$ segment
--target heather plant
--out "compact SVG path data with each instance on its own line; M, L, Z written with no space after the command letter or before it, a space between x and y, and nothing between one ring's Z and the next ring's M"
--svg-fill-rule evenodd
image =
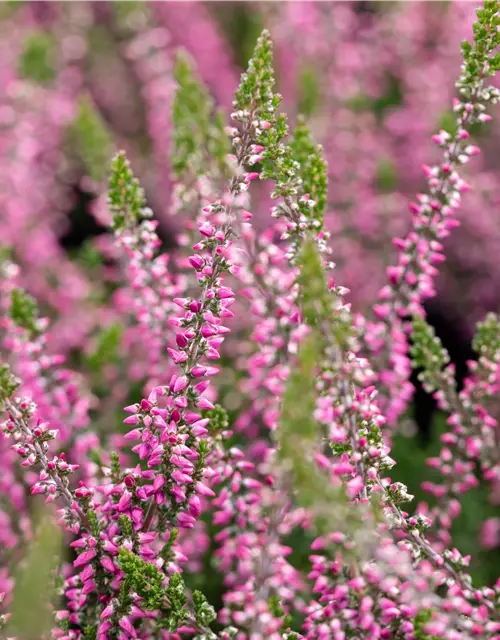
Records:
M161 171L173 168L171 206L185 221L175 252L163 252L158 223L125 151L114 155L107 197L113 239L114 278L128 354L119 351L121 332L108 325L88 363L96 378L72 371L70 362L50 349L52 325L20 282L22 272L7 255L1 259L0 399L3 416L0 444L0 532L2 549L0 634L6 638L54 637L63 639L194 638L201 640L338 640L365 638L435 639L500 638L500 585L475 585L468 571L470 559L453 546L451 527L460 510L460 497L483 480L496 502L500 478L497 424L500 355L499 318L491 313L478 326L473 346L478 356L459 392L449 356L425 319L424 301L435 293L434 281L444 257L443 239L453 231L462 195L471 188L458 171L480 150L469 142L470 129L491 120L486 107L499 101L500 91L486 83L500 67L500 4L488 0L477 13L472 42L462 43L463 60L453 108L457 123L433 136L443 156L434 166L423 166L429 189L410 205L412 228L406 237L393 240L399 254L369 318L352 312L348 289L336 280L336 248L325 220L329 167L302 117L292 130L275 87L271 34L264 29L236 91L229 120L218 111L189 58L182 52L171 69L178 88L162 85L159 77L170 70L165 31L138 34L128 52L148 86L149 124L162 117L158 96L172 105L172 160L164 160L167 150L157 138L155 151ZM442 478L425 486L435 503L410 510L411 490L398 480L398 465L391 455L391 439L409 399L411 363L448 418L440 454L427 462ZM73 132L97 172L110 138L88 102L83 102ZM97 436L95 425L104 400L121 403L124 393L111 389L120 366L130 378L130 401L120 412L120 429ZM265 231L253 226L252 196L261 182L273 201ZM32 495L45 497L46 518L63 532L65 553L57 557L59 538L48 525L32 527ZM38 590L45 595L28 617L21 610ZM103 393L99 369L111 365L110 392ZM47 44L34 39L23 61L26 70L36 49ZM211 601L210 584L221 582L222 602ZM55 82L43 64L36 77L43 83ZM127 31L138 27L120 4ZM301 544L309 549L306 564L294 553ZM213 70L199 65L209 84ZM485 533L494 537L494 522Z

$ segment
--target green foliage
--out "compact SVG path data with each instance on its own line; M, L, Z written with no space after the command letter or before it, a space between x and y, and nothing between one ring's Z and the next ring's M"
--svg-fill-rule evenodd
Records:
M307 66L301 69L299 83L300 92L298 108L300 113L309 116L313 113L319 100L320 89L319 86L319 78L314 68Z
M231 49L234 54L234 61L238 68L244 68L252 55L255 43L257 39L262 31L262 17L259 11L254 11L251 3L241 2L233 3L213 3L210 6L211 14L219 21L224 32L224 36L231 45Z
M169 603L169 607L166 612L167 613L166 620L162 620L161 626L166 627L170 633L175 633L179 627L183 625L189 620L189 616L188 612L185 608L187 601L187 597L183 580L179 573L173 573L170 577L165 593ZM158 607L152 607L155 609Z
M284 141L288 135L289 131L286 114L280 114L273 118L273 126L262 134L261 141L264 147L262 164L261 179L272 179L276 186L272 196L275 199L281 197L285 199L297 195L300 185L300 167L298 162L294 159L291 147L284 144Z
M137 30L137 26L144 23L143 16L149 17L149 7L141 0L115 0L110 6L110 8L113 12L118 25L121 30L125 32L131 30L134 34Z
M446 110L441 116L438 122L436 129L439 130L443 130L447 131L451 135L455 135L457 130L457 124L455 115L452 110Z
M94 537L99 538L101 531L98 520L95 510L91 506L85 510L85 514L89 523L91 532Z
M321 355L320 342L316 334L311 334L303 343L298 356L297 363L289 377L284 397L280 420L279 438L280 442L279 457L289 471L296 494L298 503L309 508L314 505L318 496L317 491L320 485L325 486L325 478L320 477L316 466L311 458L313 449L317 443L319 429L313 417L316 403L315 378L316 367Z
M259 118L266 118L273 115L281 100L281 97L273 94L273 89L275 82L274 78L272 44L269 31L265 28L258 39L246 72L242 74L240 85L235 93L234 108L251 111Z
M431 621L433 613L432 610L422 609L417 615L413 621L415 627L414 634L415 640L438 640L436 636L430 636L425 630L425 625Z
M54 80L55 76L55 62L57 42L53 34L40 30L29 36L24 43L24 47L18 62L18 67L20 75L39 84L47 84Z
M85 270L91 272L96 273L99 268L103 265L103 255L96 247L93 239L88 238L77 251L75 257Z
M166 588L164 585L165 577L155 565L143 560L132 552L122 547L119 551L120 566L124 573L131 590L141 597L141 607L151 611L159 610L161 614L159 622L159 628L166 629L171 633L175 633L178 628L192 621L193 617L187 606L188 601L185 585L180 574L176 572L170 576ZM205 629L216 617L214 609L210 606L202 593L195 591L193 597L194 620L199 628ZM176 537L171 537L171 545Z
M69 140L71 147L77 151L87 173L90 178L97 181L103 180L107 173L112 144L112 137L105 123L96 106L89 97L82 97L79 101L77 116L69 129Z
M377 175L378 187L385 192L393 192L397 185L398 172L396 167L392 161L388 158L381 158L378 163Z
M152 217L152 213L150 209L146 207L146 203L144 191L139 182L133 173L128 159L122 150L114 158L112 162L112 169L109 183L108 200L110 209L113 214L113 226L115 230L119 230L127 226L135 225L143 219Z
M172 119L174 127L172 165L175 177L180 178L188 171L197 175L207 174L207 165L215 162L217 171L222 174L226 165L227 156L230 150L228 137L224 129L224 117L221 111L214 112L214 102L207 90L196 76L193 63L186 52L178 52L175 59L174 74L178 85L172 113Z
M84 640L97 640L97 636L98 628L97 626L86 626L84 630Z
M143 599L142 606L148 610L165 609L165 599L166 593L163 587L164 576L154 564L144 561L131 551L121 547L119 551L120 566L127 578L133 591L137 593Z
M304 314L304 318L307 324L312 327L316 326L320 326L326 321L331 323L330 315L332 298L327 286L323 267L315 244L309 237L304 243L301 250L298 261L300 272L298 279L300 290L300 305Z
M123 333L124 327L118 323L114 323L104 328L99 332L95 349L87 358L87 364L90 369L96 373L100 371L102 367L111 363L118 361L118 354Z
M290 143L294 158L300 165L299 175L302 180L302 191L308 194L312 200L316 203L313 210L314 217L322 226L328 191L328 167L326 162L322 156L322 146L314 144L310 131L303 118L299 118L293 137Z
M300 287L301 299L300 301L307 325L319 327L322 341L333 339L340 349L347 348L348 344L354 333L350 318L344 318L342 314L335 310L335 293L327 287L324 268L315 243L309 238L304 241L297 261L300 267L300 274L298 280Z
M127 538L132 539L134 538L134 532L132 524L130 520L127 516L123 514L119 516L119 522L122 534Z
M119 484L121 481L121 467L118 454L115 450L110 453L111 478L114 484Z
M482 83L483 76L493 76L500 67L500 53L494 53L500 42L500 34L498 29L500 25L499 4L496 0L487 0L484 4L482 9L477 9L477 20L473 25L473 45L467 41L462 41L463 73L460 81L457 85L465 99L470 97L474 89Z
M197 625L201 628L209 626L216 618L216 614L215 610L208 602L205 596L200 591L196 590L193 593L193 605L195 618Z
M278 594L272 594L268 599L268 603L269 609L275 618L284 620L281 627L283 631L287 631L291 624L292 620L291 616L287 616L282 606Z
M0 403L3 403L3 401L9 399L15 391L21 384L21 380L13 374L9 365L2 362L0 365Z
M303 311L305 321L311 328L311 332L302 344L295 365L290 374L284 396L278 434L280 443L279 456L292 481L298 503L311 511L315 528L320 533L325 533L339 527L340 522L353 535L363 527L359 512L355 512L348 506L343 489L332 485L329 480L319 469L313 458L313 453L321 449L321 431L314 417L317 401L316 380L319 366L325 357L325 348L333 341L342 348L352 328L344 326L342 318L332 311L332 293L328 290L322 265L315 243L309 239L303 243L298 260L300 267L299 283L300 289L300 305ZM381 444L380 429L374 425L367 426L359 424L360 433L368 438L370 443Z
M20 640L37 640L49 633L53 625L53 614L51 608L55 594L55 571L60 561L61 545L61 532L45 517L40 522L36 531L35 539L22 563L16 567L12 614L8 624L7 636L16 637Z
M317 333L313 331L302 344L296 363L289 376L284 396L278 433L280 445L278 451L280 461L291 482L297 503L310 511L314 528L318 534L327 534L333 530L345 528L351 532L355 532L362 526L359 517L347 504L345 495L341 488L333 486L327 476L320 471L313 457L320 444L320 429L314 418L316 403L315 377L317 365L322 356L321 343Z
M439 339L435 334L433 327L429 325L425 319L419 315L415 315L412 320L412 326L413 330L411 335L412 343L410 351L414 368L420 369L419 378L423 384L425 389L430 393L436 390L440 384L443 369L449 364L450 360L449 355Z
M361 113L371 111L379 121L383 119L388 109L402 104L404 96L400 80L389 74L385 80L385 92L376 99L361 92L350 97L344 102L345 106L356 113Z
M492 361L497 361L497 355L500 349L500 320L497 315L493 313L488 313L484 321L478 323L477 328L477 332L473 340L473 347L480 357L483 356Z
M387 88L385 93L381 97L376 100L371 100L367 97L367 101L373 113L379 118L383 117L387 109L402 104L403 100L403 95L401 83L399 79L391 75L389 75L386 80L386 84Z
M173 552L174 544L177 539L179 534L178 530L174 528L170 530L170 533L168 541L161 550L160 555L165 562L174 561L174 554Z
M12 288L11 295L10 316L16 325L26 330L31 338L36 337L39 333L38 323L39 317L37 304L33 297L21 288Z
M214 434L219 433L229 428L229 421L228 412L221 406L217 404L213 409L207 410L203 410L201 413L203 418L207 418L210 420L209 427L210 431Z
M276 217L285 216L296 224L292 234L298 237L303 229L302 221L307 219L307 227L316 231L321 228L323 221L323 212L326 201L327 184L326 164L321 157L321 148L314 145L305 124L300 121L293 141L289 144L285 143L289 130L286 115L276 113L281 101L281 95L273 93L274 79L272 61L272 48L269 34L265 29L259 39L247 72L242 75L242 82L236 94L235 108L253 116L263 130L257 135L257 142L265 148L262 152L260 178L264 180L269 179L274 182L274 190L270 197L282 200L272 213ZM312 199L308 201L299 196L309 193ZM236 120L244 118L236 111L234 115ZM297 241L293 249L294 255L298 247ZM261 124L263 120L269 124L265 126Z

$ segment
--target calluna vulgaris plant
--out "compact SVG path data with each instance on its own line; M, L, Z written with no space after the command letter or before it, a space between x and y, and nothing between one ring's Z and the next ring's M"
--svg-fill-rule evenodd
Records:
M500 92L486 82L500 67L500 4L489 0L477 13L473 42L462 44L463 62L454 103L455 125L433 136L443 155L437 165L424 167L429 189L410 205L413 226L406 237L393 240L400 252L369 318L352 314L345 287L335 281L335 248L323 220L327 197L327 166L303 119L291 134L274 87L271 38L264 30L234 97L231 126L226 126L184 53L174 66L178 87L172 110L174 188L171 208L189 215L175 251L163 254L155 220L124 153L115 156L108 190L115 242L113 253L126 283L121 302L134 349L139 349L150 385L145 398L124 408L126 433L113 439L116 453L91 429L95 400L85 382L47 348L50 328L31 297L18 285L19 269L7 259L2 261L0 398L4 415L0 442L1 550L13 562L30 548L25 574L0 570L4 614L0 618L1 637L107 638L290 639L340 640L366 638L432 639L500 638L500 586L476 586L467 572L470 559L451 547L450 526L460 511L460 496L483 480L496 495L500 482L500 452L496 414L500 375L500 321L492 314L479 324L474 347L480 359L472 364L462 392L458 391L449 357L425 320L423 302L433 295L437 266L444 260L442 240L454 229L462 195L471 188L458 172L480 150L469 142L470 129L491 119L485 108L499 99ZM436 498L433 509L404 510L412 498L390 456L390 429L406 407L412 363L449 418L441 453L428 461L442 479L425 487ZM35 636L24 633L18 606L31 567L43 567L57 590L49 632L41 622ZM69 554L52 566L33 541L28 491L42 496L64 532ZM252 227L250 193L256 179L266 182L272 191L271 225L262 233ZM207 571L225 584L219 612L187 578L206 571L205 560L211 554L215 562ZM304 573L292 555L291 539L310 546L310 569ZM165 45L159 32L153 42L139 40L130 55L138 62L147 48ZM230 391L238 392L238 412Z

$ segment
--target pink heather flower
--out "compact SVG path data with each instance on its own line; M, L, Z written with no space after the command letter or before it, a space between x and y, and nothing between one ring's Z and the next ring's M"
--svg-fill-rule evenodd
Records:
M481 529L480 540L482 546L487 549L492 549L500 545L500 518L490 518L484 522Z
M209 238L213 236L214 235L216 230L214 226L209 223L209 222L206 221L199 224L198 229L201 234Z

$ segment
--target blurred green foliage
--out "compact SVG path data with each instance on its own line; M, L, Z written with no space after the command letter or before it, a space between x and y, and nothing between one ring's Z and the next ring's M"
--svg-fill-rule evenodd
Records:
M314 143L313 139L304 117L299 116L297 124L290 142L290 146L293 152L293 156L300 166L300 176L302 180L302 190L316 203L313 210L313 216L316 221L320 223L319 229L323 224L323 219L328 197L328 167L323 155L322 146Z
M86 359L86 364L93 373L97 374L103 366L111 364L119 364L119 349L124 329L123 325L115 323L107 327L102 328L97 337L97 343L95 349Z
M397 186L398 174L395 164L387 157L382 157L378 162L378 186L380 190L389 193L393 191Z
M40 30L35 32L26 39L23 50L18 62L18 67L20 75L25 78L40 84L47 84L54 80L56 74L55 69L55 63L57 52L57 41L54 35L45 30Z
M55 577L57 568L61 562L62 544L62 534L60 529L52 522L50 514L42 514L35 529L35 538L23 560L15 569L14 575L15 583L13 598L12 614L8 622L7 637L15 637L19 640L38 640L49 633L53 625L53 614L51 608L56 596Z
M184 174L190 173L195 176L207 174L207 165L214 165L211 173L223 174L227 161L227 155L230 150L229 139L224 129L226 123L223 113L215 108L214 101L206 88L197 77L193 61L185 51L179 51L176 56L174 68L174 74L177 84L177 89L172 111L172 119L174 128L173 141L172 166L174 174L177 178L185 177Z
M24 329L33 337L39 333L37 322L39 319L38 307L35 299L22 289L15 287L11 292L11 298L10 315L15 324L19 327Z
M208 9L219 23L224 34L231 46L236 64L241 68L246 68L247 64L253 53L255 43L263 28L263 23L258 11L254 11L251 3L241 2L214 2L207 4Z
M319 80L317 74L314 69L308 66L305 66L301 69L299 83L298 111L306 116L311 116L314 112L318 105L320 94Z
M77 116L69 128L68 133L68 141L72 150L81 161L88 176L97 181L103 181L107 176L109 165L109 159L112 154L112 136L95 104L88 96L82 96L79 100Z

